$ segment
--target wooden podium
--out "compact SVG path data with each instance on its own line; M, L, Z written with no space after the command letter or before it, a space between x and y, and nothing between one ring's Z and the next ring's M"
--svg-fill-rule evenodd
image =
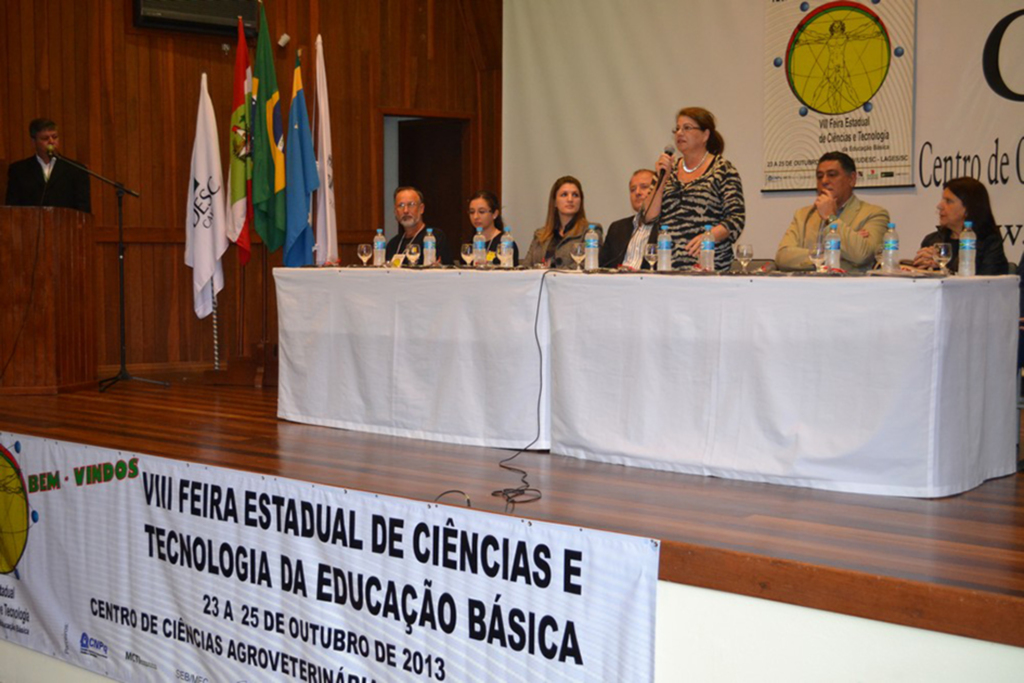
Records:
M67 208L0 207L0 321L0 394L51 394L94 386L96 382L95 318L91 264L95 258L91 215Z

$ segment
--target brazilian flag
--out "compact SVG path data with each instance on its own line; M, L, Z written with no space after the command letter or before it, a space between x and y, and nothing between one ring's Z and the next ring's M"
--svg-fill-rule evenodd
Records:
M252 196L255 216L254 227L271 252L280 248L285 240L286 220L284 137L280 107L280 100L270 43L271 37L267 25L264 6L260 3L260 23L253 80L254 114L252 124L253 147Z

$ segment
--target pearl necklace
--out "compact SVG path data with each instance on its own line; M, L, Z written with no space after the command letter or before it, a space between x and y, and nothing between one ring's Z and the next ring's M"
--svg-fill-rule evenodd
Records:
M683 170L687 173L693 173L702 166L708 155L708 151L706 150L699 163L695 167L691 168L686 165L685 161L685 157L683 157L682 162L682 166Z

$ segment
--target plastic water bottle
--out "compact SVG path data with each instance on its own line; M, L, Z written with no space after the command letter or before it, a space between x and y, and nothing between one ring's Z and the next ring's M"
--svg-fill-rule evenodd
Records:
M588 271L596 271L599 267L600 236L596 229L594 224L590 223L584 237L585 248L584 269Z
M712 233L712 226L707 224L701 238L701 246L699 256L698 265L701 270L708 272L715 272L715 246L716 242Z
M825 264L827 269L837 270L841 268L841 240L837 223L832 223L825 237L825 251L826 255Z
M514 264L514 257L515 243L510 231L510 226L505 226L504 231L500 239L498 257L499 255L499 262L502 268L512 268Z
M883 244L882 261L881 265L883 273L895 273L899 272L898 252L899 250L899 237L896 231L895 223L889 222L888 229L883 238Z
M436 261L437 238L433 235L433 228L427 228L423 243L423 248L422 253L424 266L432 266Z
M382 228L377 228L373 241L373 265L381 267L385 264L386 256L386 251L387 241L384 236Z
M963 230L960 235L959 242L959 258L958 275L964 277L972 277L976 275L976 235L973 229L973 225L972 221L965 221Z
M667 226L661 226L657 240L657 270L660 272L670 272L672 269L672 256L673 242Z
M478 227L472 241L473 249L473 263L475 267L482 267L486 265L487 261L487 241L483 234L483 227Z

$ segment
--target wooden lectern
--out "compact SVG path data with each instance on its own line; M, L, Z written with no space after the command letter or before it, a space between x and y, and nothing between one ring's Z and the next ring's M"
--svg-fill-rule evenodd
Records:
M1 206L0 211L0 365L0 394L51 394L94 386L96 382L96 353L92 263L95 257L91 215L67 208Z

